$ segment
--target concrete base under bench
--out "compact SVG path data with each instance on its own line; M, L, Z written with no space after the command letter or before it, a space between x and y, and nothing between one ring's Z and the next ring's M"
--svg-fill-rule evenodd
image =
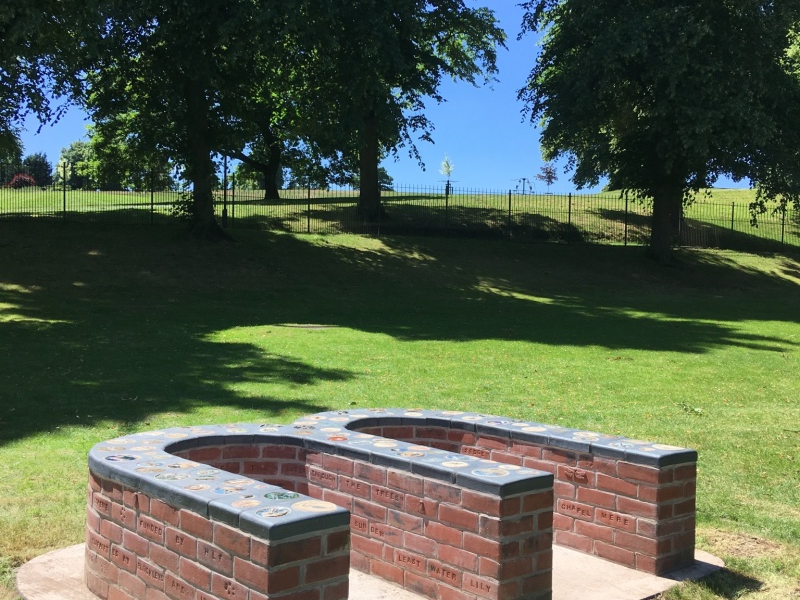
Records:
M658 577L616 565L592 556L556 546L554 550L553 581L553 600L644 600L662 592L682 581L697 580L723 567L722 561L702 551L696 551L696 562L694 567L673 573L668 577ZM17 575L17 588L23 600L97 600L95 596L87 589L83 581L85 546L81 544L39 556L20 568ZM349 600L421 600L421 597L375 577L351 569Z

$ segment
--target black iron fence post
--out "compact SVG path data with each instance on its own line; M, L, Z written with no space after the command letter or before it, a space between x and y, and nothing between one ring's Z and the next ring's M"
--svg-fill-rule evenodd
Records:
M571 227L572 221L572 193L569 193L568 198L568 225L570 225Z
M735 221L734 223L735 217L735 202L732 202L731 211L731 232L734 232L735 228Z
M513 221L512 214L512 192L513 191L509 190L508 195L508 223L509 235L511 235L511 230Z
M781 245L783 248L785 241L785 228L786 220L787 206L783 204L782 208L781 231Z
M227 228L228 213L227 200L228 176L228 172L227 155L223 159L223 200L222 223L222 228Z
M311 234L311 183L309 179L307 198L307 233Z
M231 227L233 228L234 224L235 212L235 203L236 187L236 183L235 172L231 176L231 204L230 209Z
M628 242L628 234L629 212L629 200L627 190L625 193L625 203L624 226L624 246L627 246Z
M150 221L151 225L154 224L154 215L155 211L154 202L155 175L155 172L151 168L150 179Z
M65 160L63 171L63 183L62 188L63 192L62 213L62 219L66 221L66 210L67 202L66 198L67 188L67 173L68 164Z

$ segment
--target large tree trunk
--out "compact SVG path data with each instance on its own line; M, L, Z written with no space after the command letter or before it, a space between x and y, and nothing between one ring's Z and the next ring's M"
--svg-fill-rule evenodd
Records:
M378 133L378 123L377 116L374 110L368 110L365 115L360 135L361 141L359 159L360 183L358 211L360 217L371 222L378 221L381 213L380 188L378 171L380 147Z
M677 228L681 214L683 194L683 186L676 184L661 186L654 192L651 239L649 250L650 255L661 264L670 264L673 258L672 253L672 246L678 231Z
M280 196L278 184L278 176L281 168L282 156L282 145L277 142L272 142L269 147L269 158L268 162L264 167L262 171L265 177L265 200L279 200Z

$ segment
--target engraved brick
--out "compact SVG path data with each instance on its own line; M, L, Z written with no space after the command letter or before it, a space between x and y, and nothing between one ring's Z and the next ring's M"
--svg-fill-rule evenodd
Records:
M102 557L106 559L110 558L111 543L106 539L87 528L86 531L86 538L87 548Z
M111 516L114 521L115 522L127 528L133 528L135 522L136 516L135 512L121 503L113 502L112 505L112 512Z
M490 459L491 455L491 449L482 448L477 446L464 446L460 449L460 453L465 455L479 458L484 459Z
M396 546L400 545L402 537L402 530L382 523L370 523L368 530L370 537L379 539L383 542Z
M347 494L364 498L369 498L370 490L370 485L366 482L342 475L339 478L339 490L342 492Z
M310 484L321 486L331 489L338 489L338 477L336 474L315 466L309 466L307 470L308 472L308 479Z
M220 523L214 523L214 531L213 540L216 545L236 555L248 557L250 549L250 537L238 530L232 528Z
M85 555L87 564L92 571L112 584L116 584L118 582L119 568L117 567L105 558L92 551L87 551Z
M164 524L142 514L140 514L137 519L137 532L144 537L152 541L163 544L165 528Z
M433 500L407 494L405 495L405 511L413 515L417 515L423 517L431 517L435 518L437 514L438 506L437 502Z
M400 508L404 507L405 497L403 493L383 486L371 485L371 501L387 506L391 506L395 508Z
M212 583L211 592L221 598L228 598L231 600L246 600L248 595L248 591L246 587L229 578L212 572Z
M233 573L233 556L228 552L220 548L198 539L197 546L197 561L213 570L229 576Z
M497 597L497 582L491 579L479 577L468 573L464 573L462 583L463 589L471 594L481 597L495 600Z
M434 560L428 560L427 572L428 576L448 584L454 587L460 587L462 574L459 570L441 562Z
M394 555L394 562L398 567L418 572L424 574L426 569L426 560L424 555L416 554L404 550L396 549Z
M195 596L195 589L187 583L177 578L171 573L167 573L165 579L165 586L164 590L167 595L175 600L194 600Z
M95 510L101 515L106 517L111 518L111 514L112 502L109 498L103 495L98 493L94 493L92 500L92 505Z
M175 528L167 527L165 534L166 547L176 553L191 558L196 558L197 552L197 538Z
M134 573L136 569L136 557L133 553L118 545L112 545L110 553L111 560L116 566L129 572Z
M636 531L637 523L637 519L633 516L605 509L599 509L595 511L595 519L596 523L630 532Z
M136 574L141 579L149 586L163 591L165 578L164 570L149 562L141 558L137 558L137 565Z

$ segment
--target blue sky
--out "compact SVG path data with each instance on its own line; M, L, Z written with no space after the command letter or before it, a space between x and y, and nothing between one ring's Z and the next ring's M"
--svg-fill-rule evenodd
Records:
M435 126L433 133L434 144L419 142L417 147L425 164L425 170L401 148L396 161L390 157L383 164L398 185L441 186L444 177L439 173L442 160L447 155L455 167L452 178L457 188L497 190L516 189L522 177L534 182L537 191L545 191L544 183L534 180L543 165L539 144L538 130L521 116L523 107L516 97L534 64L537 51L537 40L530 34L518 42L522 12L515 0L494 0L491 5L508 37L507 50L501 50L498 58L499 80L488 86L475 87L467 83L446 81L440 90L447 101L441 104L428 101L426 113ZM45 125L37 135L38 122L29 120L23 133L24 153L45 152L53 164L58 160L61 149L84 136L87 122L82 111L73 108L56 126ZM557 193L574 191L574 186L559 165L558 180L549 190ZM471 5L485 4L487 0L482 0ZM733 184L720 181L719 186Z

